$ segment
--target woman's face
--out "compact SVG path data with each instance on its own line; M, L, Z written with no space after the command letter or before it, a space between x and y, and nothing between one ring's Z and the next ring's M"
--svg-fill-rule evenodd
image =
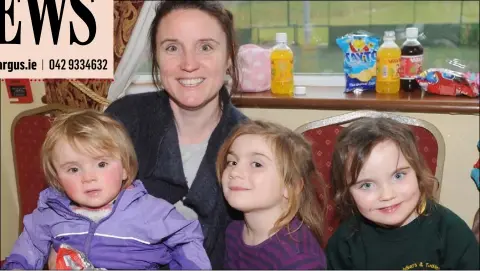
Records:
M225 75L230 62L228 59L226 35L217 20L205 12L195 9L173 10L162 19L158 27L156 35L157 49L156 56L160 69L160 78L163 86L173 100L179 107L189 110L199 109L209 103L218 101L218 93L224 82Z

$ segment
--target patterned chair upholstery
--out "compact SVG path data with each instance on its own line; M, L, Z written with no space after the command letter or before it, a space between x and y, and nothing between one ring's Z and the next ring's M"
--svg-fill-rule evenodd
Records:
M23 112L16 117L12 124L12 148L17 184L17 189L19 204L19 217L20 221L19 226L19 234L23 229L23 217L31 212L36 208L39 195L40 192L47 187L41 164L40 153L41 147L45 139L47 132L51 126L51 122L55 114L67 110L67 108L57 105L46 106Z
M66 106L56 104L54 105L49 105L34 109L25 111L16 116L12 123L11 136L12 148L17 185L17 189L19 204L19 235L23 229L23 217L33 211L37 206L39 194L43 189L47 188L47 184L43 173L40 155L41 147L45 139L47 132L51 126L51 122L56 114L73 110L73 109ZM0 266L3 266L4 258L0 262ZM47 264L43 270L48 270Z
M415 133L419 150L423 155L429 167L436 177L439 183L435 196L438 198L440 194L441 183L445 153L445 145L443 137L436 127L425 121L404 116L381 112L371 111L358 111L307 123L297 128L296 132L303 134L306 139L312 143L312 150L316 167L326 184L327 206L323 245L326 245L329 239L339 225L339 221L335 213L335 205L333 199L333 193L330 178L331 162L336 138L345 125L354 120L364 117L387 117L409 125Z

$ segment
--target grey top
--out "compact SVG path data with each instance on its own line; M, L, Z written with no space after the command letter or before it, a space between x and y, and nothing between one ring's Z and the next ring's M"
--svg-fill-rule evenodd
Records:
M196 175L201 162L205 154L208 144L209 137L204 142L197 144L180 145L180 149L182 161L184 172L189 190L191 186ZM174 205L179 212L188 219L196 219L199 217L194 210L189 207L184 205L183 199L174 204Z

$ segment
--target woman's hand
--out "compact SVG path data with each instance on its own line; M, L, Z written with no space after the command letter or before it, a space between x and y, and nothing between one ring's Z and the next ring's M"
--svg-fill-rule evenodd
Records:
M55 250L51 247L48 260L48 269L51 270L55 270L56 268L56 260L57 254Z

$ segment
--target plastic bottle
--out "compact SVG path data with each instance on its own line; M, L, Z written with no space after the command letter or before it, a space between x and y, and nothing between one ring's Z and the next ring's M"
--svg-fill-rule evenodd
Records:
M287 42L287 33L276 33L276 45L272 48L271 57L271 90L273 94L278 95L282 95L293 96L294 87L293 72L293 64L294 58L293 51L288 47Z
M418 37L418 28L406 28L406 40L401 47L401 65L400 69L401 89L407 92L410 92L421 88L415 79L415 77L423 71L423 54L424 50L423 47L417 39Z
M401 50L395 42L395 31L385 31L384 38L383 37L384 43L380 47L377 53L376 70L376 93L394 94L399 92L400 88L400 83L399 70L400 66Z

